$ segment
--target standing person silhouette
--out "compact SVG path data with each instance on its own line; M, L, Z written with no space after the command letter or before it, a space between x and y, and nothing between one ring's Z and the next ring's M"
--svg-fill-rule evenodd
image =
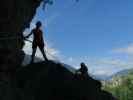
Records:
M45 60L45 61L49 61L48 60L44 51L44 46L45 46L43 38L43 33L41 29L40 29L42 25L42 24L39 20L36 24L36 27L33 29L32 30L29 35L28 34L25 38L29 38L29 36L31 36L33 33L33 40L32 47L32 51L31 62L29 63L33 63L34 61L34 59L37 47L39 47L40 50Z

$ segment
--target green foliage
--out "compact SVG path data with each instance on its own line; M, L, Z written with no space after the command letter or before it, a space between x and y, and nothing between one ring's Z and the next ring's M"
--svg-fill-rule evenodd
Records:
M111 82L105 82L105 86L104 84L103 88L104 89L110 92L117 98L120 100L133 100L133 72L130 72L125 76L114 77Z

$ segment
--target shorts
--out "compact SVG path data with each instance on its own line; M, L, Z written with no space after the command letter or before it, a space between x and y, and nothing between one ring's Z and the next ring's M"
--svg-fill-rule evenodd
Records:
M38 43L34 41L33 42L32 47L33 49L37 48L37 46L41 49L45 48L44 47L44 43Z

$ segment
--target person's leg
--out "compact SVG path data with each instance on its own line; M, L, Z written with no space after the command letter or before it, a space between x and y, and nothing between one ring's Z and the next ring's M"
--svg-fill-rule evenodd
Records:
M33 63L34 61L34 59L36 51L37 48L33 48L32 50L31 61L30 63Z
M48 59L44 51L44 46L39 46L39 48L46 62L47 60L48 62Z
M34 62L35 52L36 54L37 45L34 43L33 42L32 49L31 62L29 63L33 63Z

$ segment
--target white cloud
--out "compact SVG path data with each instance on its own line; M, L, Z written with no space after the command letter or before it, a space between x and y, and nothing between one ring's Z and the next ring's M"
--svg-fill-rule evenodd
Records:
M104 69L100 69L95 71L91 74L98 76L109 76L113 74L113 71L112 70Z
M94 63L95 61L95 65L93 62L92 66L94 65L96 67L94 68L91 67L92 71L90 72L95 75L105 75L105 76L113 74L114 72L116 73L118 71L126 69L133 68L133 44L130 44L125 47L119 48L118 48L111 50L113 51L110 56L100 57L100 58L95 60Z
M127 47L119 48L113 50L114 52L119 53L129 54L133 55L133 44L129 44Z
M119 69L122 69L133 68L133 61L132 63L133 59L124 59L124 57L120 58L111 57L109 58L102 58L97 60L96 62L96 66L105 66L109 68L109 67L113 67L117 69L115 70Z
M99 65L108 65L109 67L109 65L117 67L126 67L127 65L128 64L124 62L119 59L114 59L116 58L112 59L101 59L96 62L98 66Z

